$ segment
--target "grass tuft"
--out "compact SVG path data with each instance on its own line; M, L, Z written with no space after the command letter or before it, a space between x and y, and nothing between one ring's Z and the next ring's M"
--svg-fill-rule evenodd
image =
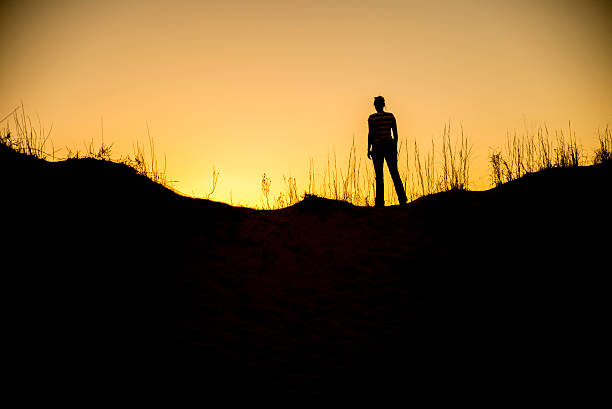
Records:
M25 114L23 103L17 107L10 113L0 120L0 124L4 124L4 127L0 129L0 143L13 151L43 160L54 159L57 151L52 147L50 153L47 146L50 141L50 135L53 127L51 126L48 130L43 127L39 118L37 117L38 127L33 126L31 118Z
M264 173L261 184L262 207L266 209L276 209L292 205L302 198L316 196L324 198L343 201L359 206L373 206L375 197L375 176L370 161L359 155L354 137L348 155L346 169L339 168L335 148L332 155L328 155L326 168L318 176L312 158L309 164L308 185L303 194L299 197L295 178L283 177L286 190L273 200L270 196L271 179ZM450 123L444 126L441 138L442 149L439 158L436 158L435 141L431 140L431 150L425 154L422 161L419 147L415 140L412 159L405 140L398 142L398 164L401 178L404 184L408 198L414 200L422 196L449 190L469 190L471 148L468 137L464 133L463 126L457 136L453 136ZM386 204L398 204L397 196L390 179L385 182Z
M74 151L67 147L65 148L66 152L64 156L60 156L61 149L56 150L50 138L52 127L45 129L38 118L37 128L33 126L31 118L25 114L23 103L10 113L0 120L0 145L7 149L39 159L52 161L73 159L90 158L124 164L133 168L137 173L145 176L153 181L171 189L172 181L167 180L166 165L166 158L164 154L163 168L160 168L155 151L155 145L147 123L147 133L149 144L149 155L138 142L134 147L134 154L123 157L113 158L112 153L112 145L105 145L103 138L100 147L95 146L93 140L84 144L85 152Z
M551 168L561 168L582 166L586 164L586 156L581 145L578 145L574 131L569 123L567 137L563 130L555 131L552 138L547 126L540 126L534 134L527 131L524 135L517 136L516 132L512 134L508 133L505 151L497 149L490 154L489 158L491 182L495 186L518 179L527 174Z
M599 147L595 151L595 155L593 161L594 164L602 164L606 163L608 164L612 163L612 133L608 125L603 131L603 132L599 130L597 131L599 143Z

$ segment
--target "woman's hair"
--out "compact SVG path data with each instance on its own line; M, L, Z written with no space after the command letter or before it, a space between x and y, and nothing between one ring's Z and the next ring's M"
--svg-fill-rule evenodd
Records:
M380 106L384 107L385 106L385 102L384 97L380 96L378 96L374 98L374 105L376 106Z

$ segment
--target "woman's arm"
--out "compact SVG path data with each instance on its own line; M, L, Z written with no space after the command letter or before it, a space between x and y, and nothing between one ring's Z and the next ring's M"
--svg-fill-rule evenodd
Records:
M368 118L368 149L367 156L370 160L371 159L372 147L372 125L371 120L372 119Z
M393 122L392 127L393 137L396 143L397 143L399 139L398 136L397 126L396 121L394 116L393 118Z

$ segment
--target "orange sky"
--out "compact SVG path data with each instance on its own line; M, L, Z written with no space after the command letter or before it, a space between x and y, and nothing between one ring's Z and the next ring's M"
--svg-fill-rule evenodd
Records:
M400 136L425 145L441 134L445 122L463 126L473 145L472 188L488 188L487 155L491 147L503 145L507 131L546 124L553 129L566 128L570 119L579 141L589 150L596 143L595 131L612 122L612 14L606 1L307 1L26 1L0 2L0 33L3 61L0 65L0 117L23 102L28 114L53 127L54 146L82 150L86 141L100 142L100 123L103 116L105 143L114 143L115 155L131 153L133 143L146 141L147 122L158 151L166 154L167 170L178 191L197 196L207 193L213 165L221 174L214 200L232 201L254 206L260 204L260 179L264 172L271 176L273 193L283 187L282 175L297 177L299 190L305 189L310 158L321 173L334 147L342 163L354 136L365 162L368 115L373 112L372 97L383 94L397 119Z

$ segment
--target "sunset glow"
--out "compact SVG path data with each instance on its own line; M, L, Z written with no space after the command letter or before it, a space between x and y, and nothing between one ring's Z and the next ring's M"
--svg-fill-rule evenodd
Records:
M507 133L545 125L550 129L568 129L568 121L587 152L597 143L596 130L612 123L612 12L607 2L585 1L317 1L74 1L3 1L0 11L3 63L0 68L0 118L23 102L27 114L47 128L53 125L52 137L54 148L83 149L87 142L113 144L114 156L131 154L136 142L148 146L147 125L161 163L165 154L168 177L180 193L200 197L209 192L213 167L221 173L213 200L256 206L261 204L260 182L263 174L270 175L272 193L284 189L283 175L296 177L299 192L306 188L311 158L316 172L322 172L334 151L342 167L354 138L362 165L372 167L366 157L368 117L374 96L383 95L397 120L400 138L418 142L426 150L433 138L440 138L445 124L464 129L472 145L472 189L490 188L487 158L491 148L504 145Z

